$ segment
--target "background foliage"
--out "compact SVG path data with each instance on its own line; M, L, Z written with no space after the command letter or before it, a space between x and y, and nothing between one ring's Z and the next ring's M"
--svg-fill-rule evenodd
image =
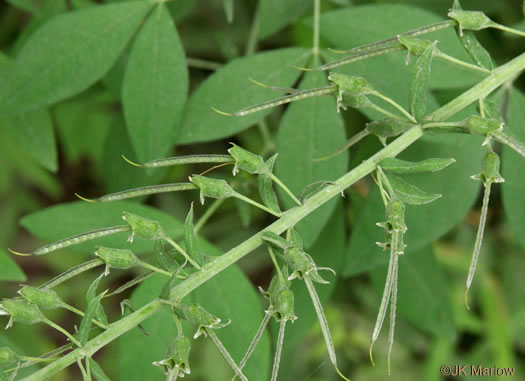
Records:
M267 157L277 151L276 173L297 194L311 182L334 179L381 147L375 138L367 138L349 154L318 164L311 159L330 154L377 113L350 110L337 115L333 98L313 98L276 110L233 119L212 112L211 106L230 112L272 98L277 94L248 82L249 78L277 86L307 88L325 85L325 73L301 74L294 66L313 65L308 56L312 43L312 11L310 1L234 1L233 21L229 23L221 0L178 0L151 8L149 1L9 0L0 5L0 212L0 297L12 296L21 281L36 285L92 256L94 245L83 245L39 258L14 258L6 254L7 246L28 252L41 244L95 228L119 224L122 209L160 220L171 236L180 236L190 201L197 201L197 192L158 195L141 200L95 205L74 201L74 192L91 197L134 187L180 181L205 169L199 166L147 171L126 164L120 154L140 162L174 154L225 153L230 140ZM368 346L385 279L387 256L375 244L384 234L374 225L385 218L379 195L368 179L359 182L340 200L329 203L298 224L307 248L319 265L335 268L338 278L320 290L336 345L340 368L354 380L411 379L440 380L439 367L444 364L475 364L517 367L516 374L525 374L525 215L523 205L525 161L512 151L503 148L502 173L507 182L494 188L485 243L471 298L471 311L464 308L463 291L479 216L481 184L468 178L478 172L483 152L480 139L469 136L433 136L422 139L400 156L413 161L430 157L454 157L458 162L438 174L414 176L409 180L428 192L444 194L441 199L429 205L407 208L407 253L400 263L398 325L390 379L386 374L386 333L376 345L376 368L368 362ZM414 1L326 0L322 1L321 46L343 49L388 37L412 28L444 20L450 0ZM193 293L192 297L216 315L235 323L217 333L238 361L259 325L264 304L255 287L268 285L273 265L261 248ZM175 326L168 314L161 313L144 323L151 336L134 329L95 356L113 380L162 380L162 373L149 364L162 358ZM280 380L335 380L314 311L303 285L295 285L297 321L287 329ZM272 221L260 212L227 200L201 231L207 255L220 255ZM379 90L406 106L413 62L407 68L403 51L342 67L339 71L367 78ZM427 109L436 109L483 77L435 60ZM16 326L0 333L0 346L6 344L35 357L61 344L63 339L43 326ZM200 339L191 354L192 380L230 380L231 372L209 340ZM463 8L485 11L493 20L525 30L520 1L462 0ZM499 65L523 51L524 41L490 29L477 35ZM506 121L514 133L524 140L525 99L522 79L496 96L506 96ZM267 334L246 369L252 380L268 380L272 341ZM84 308L85 292L95 273L90 273L57 290L67 302ZM433 34L442 51L469 61L451 28ZM161 284L154 276L128 295L136 307L150 300ZM112 288L132 278L132 273L113 271L101 287ZM245 194L256 194L255 178L239 174L237 187ZM71 331L78 322L63 312L48 316ZM132 248L141 255L149 255L150 242L137 241ZM111 318L119 318L118 301L104 302ZM73 366L52 380L78 379ZM96 244L128 245L119 235ZM472 107L453 119L459 120L475 111ZM256 24L259 28L257 43L250 37ZM217 176L228 176L229 167L216 171ZM323 60L335 59L333 53L323 51ZM197 218L206 209L195 202ZM283 192L281 199L288 208L292 203Z

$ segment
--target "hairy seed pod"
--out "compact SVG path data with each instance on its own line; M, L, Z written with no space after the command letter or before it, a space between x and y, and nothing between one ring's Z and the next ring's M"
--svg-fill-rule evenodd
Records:
M504 180L500 174L499 167L500 169L500 159L498 155L494 152L488 152L484 158L482 162L482 167L480 175L473 176L474 179L478 179L484 182L484 184L496 183L500 183L504 181Z
M482 117L478 115L472 115L465 120L465 125L469 132L474 135L479 135L486 136L491 133L502 129L503 125L501 122L495 119L487 119Z
M120 249L101 247L94 253L99 257L105 261L107 268L124 269L129 269L136 266L140 264L140 260L138 258L131 250L125 249Z
M422 55L428 47L430 47L433 43L432 41L420 39L415 38L406 36L399 36L398 39L401 44L407 49L409 53L413 55L418 57Z
M8 327L12 326L13 323L17 322L25 324L33 324L41 322L45 320L45 318L40 310L37 305L24 302L18 300L9 299L2 301L1 308L9 313L10 317L10 320L8 324Z
M340 73L331 72L328 77L329 80L335 83L338 87L340 92L347 93L353 95L361 95L373 93L375 91L372 87L364 78L360 77L352 76Z
M233 147L228 150L228 151L235 161L235 166L233 172L235 176L239 169L247 172L251 174L260 174L267 173L269 170L264 160L261 156L254 154L248 151L233 143L230 143Z
M129 212L124 212L122 217L130 226L132 230L129 240L131 243L135 235L149 240L153 240L162 239L164 236L164 232L159 222L152 220L146 218Z
M459 25L460 31L465 30L472 30L476 31L484 29L493 26L494 22L489 18L481 11L469 11L458 9L453 9L449 11L448 16L449 17L457 21Z
M58 295L55 291L48 289L42 289L28 286L24 286L23 288L19 290L19 294L30 303L37 305L41 309L43 310L60 308L64 306L65 304Z
M189 180L196 185L200 190L200 199L202 204L204 204L205 197L216 199L222 199L226 198L233 197L236 193L231 187L225 180L211 178L199 175L192 175Z
M8 347L0 347L0 368L1 368L12 363L19 361L19 357L13 350Z
M297 319L294 313L294 294L290 289L286 288L278 292L275 298L275 303L273 307L275 311L274 315L278 321L285 320L289 320L293 321Z
M170 360L170 364L187 374L190 374L189 356L191 348L191 343L189 339L184 336L180 335L173 340L168 349L166 357Z
M394 231L402 232L406 231L405 218L405 207L404 203L397 199L393 199L386 205L386 214L387 222L391 230Z

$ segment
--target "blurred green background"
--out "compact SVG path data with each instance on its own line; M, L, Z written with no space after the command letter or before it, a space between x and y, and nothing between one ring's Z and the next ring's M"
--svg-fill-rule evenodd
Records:
M427 157L427 152L469 156L472 151L472 163L465 158L466 169L441 180L418 179L431 192L433 183L452 198L467 189L468 197L449 204L445 196L435 210L413 218L420 226L409 225L408 252L400 261L398 312L391 376L386 375L387 333L386 324L375 348L376 368L369 363L368 350L386 274L386 255L374 246L375 225L383 216L370 200L377 197L369 180L360 181L341 199L326 226L309 250L320 264L335 267L339 276L331 286L319 286L336 346L340 369L354 380L446 380L439 373L440 366L461 364L517 368L513 379L525 379L525 210L522 200L525 190L525 160L510 152L503 152L503 175L508 182L494 186L484 244L471 295L471 310L464 308L464 289L480 212L479 186L467 177L478 172L482 151L476 138L474 144L434 151L429 139L406 153L406 157ZM31 217L21 227L20 218L56 205L75 201L74 192L91 197L144 185L183 181L191 174L206 169L200 166L147 171L127 165L119 155L135 156L126 128L120 101L120 89L127 51L105 78L82 93L50 107L47 112L22 121L0 116L0 281L0 297L13 297L20 283L38 285L89 258L90 254L67 250L34 259L7 255L7 247L28 252L48 241L38 239L54 235L39 231ZM179 0L168 3L187 56L220 65L245 54L248 37L253 27L257 1L234 1L234 22L227 22L222 0ZM321 331L303 287L297 301L308 316L289 326L279 380L338 380L330 364ZM92 5L88 0L10 0L0 3L0 76L7 73L9 63L33 32L57 14ZM280 2L260 1L268 4L259 17L260 35L257 52L291 46L311 47L312 2L282 1L290 6L275 17L271 7ZM202 230L202 236L224 252L270 223L271 218L228 199ZM387 7L394 3L418 7L429 19L445 17L451 1L439 0L374 1L322 0L321 46L334 46L339 32L330 20L333 11L350 12L368 4L383 4L383 17L396 21L398 8ZM62 336L43 325L17 325L0 333L0 345L9 344L28 355L38 356L64 343ZM122 353L133 345L152 345L139 336L137 344L129 336L126 341L113 343L94 356L113 380L127 381L123 367L133 374L135 366L145 368L146 380L161 380L163 374L148 363L130 365L137 360ZM233 374L210 340L198 339L192 352L190 380L229 380ZM462 0L463 8L482 10L499 23L525 30L521 0ZM281 110L267 116L267 129L252 127L241 132L232 139L246 148L266 155L274 151ZM525 41L490 29L476 34L498 65L525 51ZM195 193L157 195L140 201L184 222L190 201L197 201ZM261 248L239 262L253 287L267 286L272 274L272 264ZM509 108L507 119L516 133L525 137L523 79L514 82L515 90L497 94ZM96 274L91 271L56 289L65 300L84 309L86 291ZM232 138L203 143L179 145L171 151L179 155L201 153L225 153ZM431 86L437 103L443 104L474 83L475 79ZM352 153L348 164L353 167L381 147L374 139L367 139ZM362 19L348 39L348 48L373 39L366 27L375 21ZM348 137L363 126L368 117L353 110L343 114ZM214 71L190 65L190 94ZM79 321L65 312L51 311L47 316L72 332ZM114 271L102 287L113 289L133 277L132 272ZM255 194L257 186L252 177L241 174L236 179L243 194ZM71 221L56 217L46 228L60 238L61 227ZM51 380L76 380L81 376L73 366ZM118 301L104 302L111 321L120 317ZM26 123L36 135L19 134L20 123ZM206 208L195 204L197 219ZM252 323L257 326L262 316L260 311ZM441 223L451 214L457 221ZM440 141L445 147L456 138ZM388 30L376 34L389 38ZM228 177L230 168L219 171ZM450 377L467 381L472 377ZM423 25L417 20L411 20L414 26ZM69 219L83 218L82 213Z

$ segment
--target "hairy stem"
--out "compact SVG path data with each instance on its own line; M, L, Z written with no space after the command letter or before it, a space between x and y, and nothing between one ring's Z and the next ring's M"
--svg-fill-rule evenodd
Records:
M295 225L305 217L334 197L340 195L340 191L349 187L375 170L379 162L384 159L394 157L414 143L424 134L420 125L416 125L368 159L344 175L333 183L337 186L324 188L307 199L303 204L286 212L275 222L237 246L203 266L202 271L191 274L186 280L174 286L172 295L176 295L181 299L207 281L263 244L262 236L263 232L272 232L278 234ZM76 349L61 358L23 379L23 381L37 381L49 378L63 369L85 356L90 356L161 309L162 304L159 300L155 299L130 315L110 325L108 329L92 339L81 349ZM442 107L430 114L425 120L440 122L446 120L461 110L479 99L484 97L525 69L525 53L494 70L491 75Z

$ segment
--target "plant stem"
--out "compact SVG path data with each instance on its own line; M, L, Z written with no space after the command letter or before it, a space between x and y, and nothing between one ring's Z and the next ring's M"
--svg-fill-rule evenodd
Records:
M313 18L313 45L312 52L315 58L319 55L319 46L320 24L320 0L313 0L314 7Z
M204 225L217 209L221 206L225 199L216 199L205 211L198 221L196 223L194 227L195 234L196 234L201 230Z
M297 205L301 205L301 203L289 188L283 183L281 181L273 172L270 172L270 175L271 179L283 189Z
M150 264L146 262L141 261L140 264L140 266L147 269L163 275L167 276L171 278L173 274L169 272Z
M212 329L207 329L207 333L219 350L235 373L242 381L248 381L248 378L243 374L241 369L237 365L216 334Z
M209 70L214 71L220 68L222 65L221 63L195 58L186 57L186 61L189 67L190 67Z
M259 31L260 19L260 7L259 2L256 8L254 17L252 23L251 29L249 35L248 40L245 51L245 56L249 56L255 53L257 46L258 35Z
M497 131L492 133L492 136L498 141L506 145L515 151L522 156L525 157L525 146L511 135L503 131Z
M450 62L459 66L464 67L471 70L484 73L490 75L491 71L483 67L471 64L453 57L438 50L435 54L436 54L437 57Z
M241 371L249 359L261 337L271 317L270 313L265 313L262 321L247 351L239 364L239 369L241 369Z
M57 324L46 318L41 322L43 322L48 325L64 334L64 335L70 339L70 341L79 347L82 347L81 343L76 339L68 332L60 326Z
M279 331L275 354L274 357L274 364L273 362L271 381L276 381L278 373L279 367L282 348L284 340L285 329L286 325L286 321L287 320L283 319L280 322L280 326Z
M184 281L173 287L172 292L180 300L204 283L263 244L262 236L263 232L272 232L276 234L281 234L287 229L293 226L315 210L333 198L339 196L341 189L346 189L375 170L379 162L386 158L395 157L424 135L420 125L416 125L365 161L344 175L333 183L337 186L324 188L307 199L302 206L290 209L284 213L278 220L232 249L203 266L202 271L193 273ZM81 349L75 349L54 362L26 377L21 381L38 381L50 378L55 374L85 356L90 356L160 310L163 305L160 300L155 299L135 312L112 324L108 329L92 339ZM479 99L485 97L502 84L513 78L525 68L525 52L519 56L494 70L491 75L429 115L426 119L438 122L446 120L461 110Z
M278 274L279 278L283 284L286 284L285 278L284 277L279 266L272 248L271 245L267 245L268 250L273 263L275 267Z
M500 24L495 23L491 26L496 29L497 29L513 34L520 36L525 37L525 32L505 26Z
M80 316L84 317L84 312L71 305L64 303L64 308ZM109 327L95 319L92 319L92 323L93 323L103 329L107 329Z
M170 238L166 236L167 237L164 237L165 240L182 254L190 264L192 264L196 269L201 270L201 266L200 266L183 250L181 246L176 243L175 241Z
M416 119L407 111L400 105L392 99L386 96L379 92L376 91L372 93L372 94L382 99L391 105L402 113L408 119L415 124L417 123Z
M348 141L336 151L328 156L317 158L313 160L315 162L327 160L339 155L340 154L370 134L368 130L365 128L352 136L351 138L347 140Z
M235 197L252 205L277 217L281 217L281 213L278 213L255 201L243 195L236 192L235 193L234 197Z

